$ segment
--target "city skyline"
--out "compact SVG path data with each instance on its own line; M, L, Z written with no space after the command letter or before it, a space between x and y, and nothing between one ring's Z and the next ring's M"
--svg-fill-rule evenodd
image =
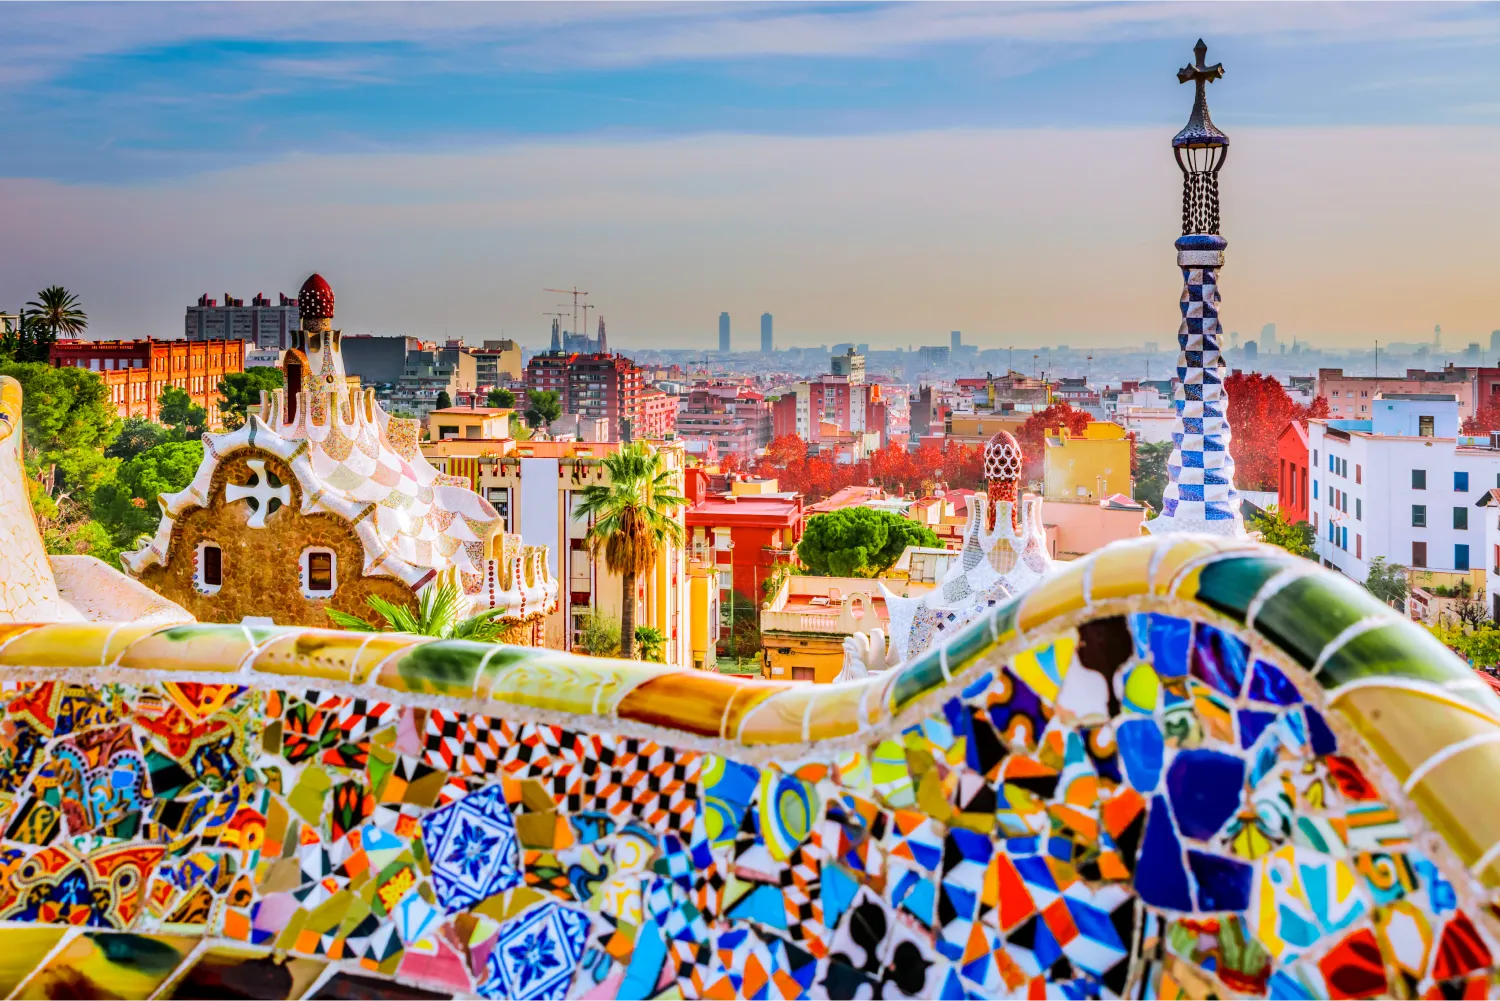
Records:
M7 231L0 307L13 308L45 284L64 283L84 299L96 337L173 336L199 294L276 295L316 269L347 290L346 330L547 342L548 287L577 282L608 321L617 349L712 343L719 311L742 317L736 350L755 350L754 317L775 313L779 342L859 340L881 347L945 343L953 328L982 348L1051 340L1083 347L1169 339L1177 323L1170 244L1178 179L1168 146L1191 98L1160 65L1185 63L1198 33L1229 69L1213 110L1236 144L1222 180L1232 295L1224 326L1247 339L1275 321L1282 337L1340 349L1389 340L1424 342L1441 322L1446 348L1487 340L1500 323L1500 296L1490 278L1500 257L1499 104L1476 99L1500 85L1500 12L1492 5L1236 5L1195 12L1190 24L1158 5L757 7L329 7L10 7L5 13L15 44L0 123L48 141L19 144L0 183L0 223Z

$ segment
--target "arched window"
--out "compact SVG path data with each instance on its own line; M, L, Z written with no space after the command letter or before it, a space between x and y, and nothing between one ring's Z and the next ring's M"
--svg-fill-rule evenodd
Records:
M206 541L199 544L195 556L194 584L202 592L211 594L219 592L223 579L223 555L221 547L216 542Z
M304 596L313 599L331 597L337 588L337 564L336 555L331 549L321 548L310 548L303 551L301 557L301 583Z

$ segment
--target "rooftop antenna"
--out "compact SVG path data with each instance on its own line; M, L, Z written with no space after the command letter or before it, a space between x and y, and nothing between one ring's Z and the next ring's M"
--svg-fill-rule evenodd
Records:
M1375 341L1375 350L1374 359L1375 369L1374 374L1376 378L1379 378L1379 342L1377 338Z

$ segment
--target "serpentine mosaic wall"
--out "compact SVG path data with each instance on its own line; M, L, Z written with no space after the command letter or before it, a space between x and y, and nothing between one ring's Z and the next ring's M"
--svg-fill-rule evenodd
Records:
M849 686L795 686L521 649L383 635L233 626L0 626L1 727L0 990L20 996L240 997L921 997L1494 997L1500 810L1493 809L1500 707L1441 647L1334 575L1254 546L1185 539L1115 546L1076 564L909 665Z

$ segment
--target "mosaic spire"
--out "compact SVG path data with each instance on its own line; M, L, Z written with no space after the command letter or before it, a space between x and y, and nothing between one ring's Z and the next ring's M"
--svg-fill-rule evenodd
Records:
M1178 334L1177 387L1173 395L1176 415L1162 513L1147 524L1152 533L1203 532L1225 535L1245 534L1230 452L1231 430L1227 421L1224 379L1227 368L1221 352L1218 276L1228 242L1219 235L1218 174L1227 156L1229 138L1212 123L1206 102L1206 85L1223 76L1222 64L1205 64L1207 46L1200 40L1194 50L1195 62L1177 73L1180 83L1194 82L1197 93L1189 122L1173 139L1174 155L1183 174L1183 233L1175 244L1184 282L1181 300L1182 321Z
M993 531L1001 501L1010 503L1012 529L1018 531L1020 527L1020 509L1018 494L1018 484L1022 470L1023 456L1019 443L1009 432L1001 430L990 439L984 450L984 468L987 485L987 492L990 502L986 528Z

